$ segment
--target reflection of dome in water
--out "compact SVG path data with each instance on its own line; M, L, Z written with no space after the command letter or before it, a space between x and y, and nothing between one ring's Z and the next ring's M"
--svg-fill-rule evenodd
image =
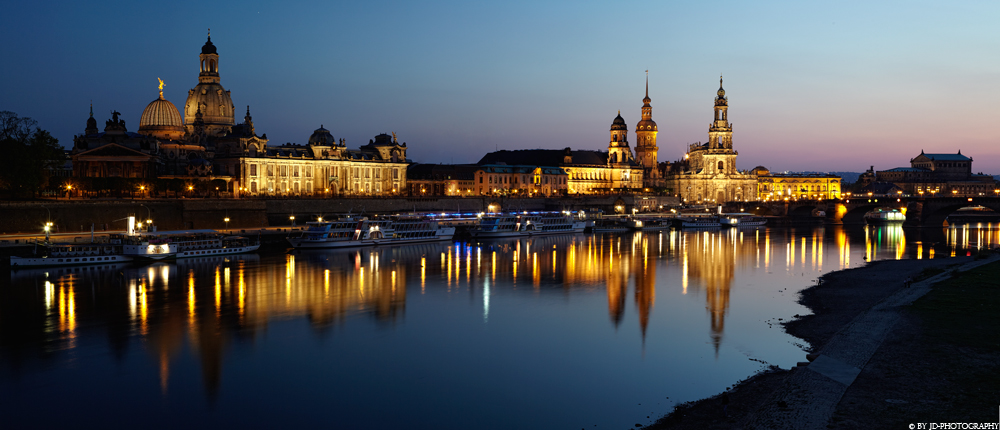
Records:
M185 131L182 118L178 110L174 104L169 101L164 99L161 92L160 97L152 102L145 108L140 119L139 129L139 133L149 135L163 139L178 139L182 137Z

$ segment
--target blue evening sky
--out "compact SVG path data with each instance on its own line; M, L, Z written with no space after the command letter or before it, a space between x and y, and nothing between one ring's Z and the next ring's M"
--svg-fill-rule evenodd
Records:
M130 131L136 131L143 107L157 97L157 76L166 82L165 97L182 109L188 90L197 84L198 56L209 27L219 52L221 81L241 113L250 105L258 133L266 133L273 144L302 143L322 124L354 149L381 132L396 132L415 162L472 163L493 149L549 148L606 149L611 122L619 109L632 130L639 119L647 68L661 161L681 159L686 144L706 140L720 73L724 75L740 169L763 165L773 170L858 171L906 166L918 152L956 152L974 157L973 170L1000 174L995 100L1000 96L1000 43L996 25L1000 2L850 1L689 2L483 1L392 2L388 1L338 2L178 1L166 2L21 2L6 4L0 34L4 41L0 71L0 109L35 118L67 147L84 128L91 99L101 127L113 108L123 113Z

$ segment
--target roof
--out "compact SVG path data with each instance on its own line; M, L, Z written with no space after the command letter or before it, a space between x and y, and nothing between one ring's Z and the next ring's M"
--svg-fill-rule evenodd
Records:
M872 182L862 188L858 194L862 194L870 192L874 194L881 195L887 195L896 194L896 191L900 191L901 189L893 183L889 182Z
M899 167L890 169L882 171L885 172L930 172L930 170L922 168L904 167Z
M580 150L571 150L568 148L560 150L544 149L516 150L502 150L486 154L477 164L482 165L496 164L521 165L559 166L582 165L607 165L608 153L604 151ZM572 156L572 162L568 164L564 162L567 155Z
M445 179L468 180L473 180L475 172L480 166L473 164L412 164L407 167L407 171L406 175L408 180L440 180Z
M921 154L932 160L939 161L968 161L972 159L963 155L960 152L956 154L939 154L927 153Z
M541 169L543 174L566 175L565 171L559 167L530 165L514 165L499 164L495 165L483 165L479 166L483 171L491 173L533 173L535 169Z

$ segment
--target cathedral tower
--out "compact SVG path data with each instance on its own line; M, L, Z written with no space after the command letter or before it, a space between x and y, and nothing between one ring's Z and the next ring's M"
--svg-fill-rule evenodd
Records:
M211 136L223 136L230 132L234 123L234 107L229 92L221 86L219 72L219 56L209 34L207 42L203 45L200 56L200 66L199 83L195 88L191 89L185 105L184 120L186 131L191 134L194 130L195 117L200 109L206 133Z
M732 127L727 118L728 101L725 95L725 91L722 84L722 78L720 75L720 87L715 98L714 117L714 121L709 130L709 147L712 149L732 149Z
M611 138L608 149L608 164L629 163L632 159L632 155L627 140L627 135L628 129L624 119L620 116L620 111L614 120L610 130Z
M720 75L720 87L715 98L714 115L714 120L709 130L708 150L704 156L704 165L707 173L729 175L738 173L735 167L735 160L738 153L733 150L732 135L732 126L728 121L727 113L728 103L722 84L722 78Z
M643 100L643 106L641 110L642 118L638 123L636 127L637 142L636 143L636 158L639 165L643 167L646 173L645 179L652 179L658 177L657 160L657 150L656 141L658 132L656 123L652 119L652 109L650 104L651 100L648 94L648 72L647 70L646 90L646 94Z

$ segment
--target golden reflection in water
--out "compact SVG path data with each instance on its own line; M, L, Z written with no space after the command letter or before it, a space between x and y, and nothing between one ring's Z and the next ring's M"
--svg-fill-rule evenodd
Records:
M215 270L214 285L215 308L217 316L221 311L221 286L220 271L217 266Z
M241 321L245 315L245 304L246 292L244 274L244 268L241 266L238 271L238 313Z
M140 316L140 331L142 335L146 335L148 331L148 314L149 306L148 308L147 289L146 280L144 279L140 281L139 290Z
M252 334L277 317L305 316L316 329L332 326L353 314L370 313L379 321L394 321L404 315L407 283L416 281L415 264L419 259L421 294L430 276L432 289L459 282L464 248L466 283L483 282L483 319L487 322L492 291L508 289L517 281L518 265L530 264L522 276L530 276L539 295L552 288L573 288L598 293L604 287L610 321L617 327L634 308L643 338L652 323L658 287L662 299L676 293L678 273L682 294L703 294L711 340L717 351L722 341L736 270L771 270L770 260L782 257L772 254L772 234L777 254L785 240L787 270L798 272L792 261L799 257L803 267L822 269L826 243L837 248L840 268L850 267L851 238L842 230L833 231L833 240L825 243L822 231L799 235L783 230L759 229L752 234L735 230L637 233L631 236L604 235L530 238L489 246L489 272L480 270L482 247L475 247L477 270L472 271L471 246L444 249L439 245L370 249L326 255L287 255L266 265L236 266L237 288L230 286L231 263L213 259L209 265L178 261L175 285L187 277L187 293L175 293L176 306L165 306L171 295L164 294L171 270L125 269L129 323L155 342L151 354L159 360L161 381L166 390L170 357L182 349L175 339L183 339L185 325L193 350L202 360L207 385L213 386L219 379L226 340L236 331ZM44 297L49 332L57 330L71 338L76 337L78 310L73 283L45 282ZM866 252L875 257L881 247L885 256L905 257L905 236L901 229L865 229ZM952 250L964 246L987 246L998 237L987 229L974 232L953 227L945 232ZM428 268L427 256L441 255L441 271L435 265ZM922 256L925 245L916 241L916 254ZM929 259L934 257L934 248L928 244ZM631 293L634 303L626 301Z
M51 311L54 291L54 285L47 279L44 284L45 302L45 306L47 313Z
M188 272L188 294L187 298L188 310L188 319L189 327L192 332L192 334L196 327L195 321L196 315L195 276L194 270L193 269Z

